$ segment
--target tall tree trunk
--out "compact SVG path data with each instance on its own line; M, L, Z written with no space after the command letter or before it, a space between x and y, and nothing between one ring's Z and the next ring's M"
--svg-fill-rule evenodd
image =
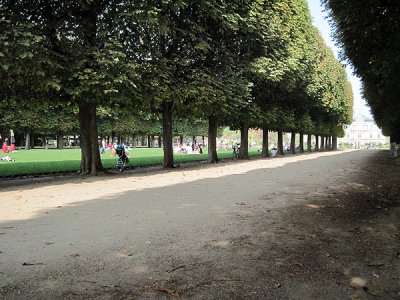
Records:
M96 111L96 104L80 103L79 106L80 139L81 153L81 173L88 174L97 175L99 171L103 171L104 169L101 162L100 156L98 136L97 128Z
M218 163L217 148L217 134L218 122L217 117L213 116L209 116L208 137L208 163Z
M136 135L134 132L132 135L132 147L135 148L136 148L137 144L136 143Z
M197 144L196 137L197 136L193 136L192 139L192 144L195 145Z
M31 129L27 128L25 130L25 150L30 150L31 148Z
M161 148L162 146L162 139L160 134L158 137L158 147Z
M116 141L116 135L115 131L112 131L111 134L111 142L113 145Z
M74 147L77 147L78 145L78 140L77 135L74 135Z
M163 137L164 145L163 143L164 157L164 162L163 164L164 168L172 168L174 167L173 162L173 137L172 130L173 132L172 123L172 119L173 115L172 108L172 103L168 102L164 102L163 107Z
M57 149L63 149L64 147L64 143L63 134L60 130L57 134Z
M249 159L248 146L248 135L249 127L247 123L245 122L241 122L241 137L240 154L240 158L243 159Z
M308 152L312 152L312 147L311 149L312 145L312 135L309 133L307 136L307 150Z
M332 138L332 150L336 151L338 149L337 146L337 138L338 137L334 136Z
M332 150L332 136L329 136L328 139L329 150Z
M277 133L278 135L278 145L277 149L278 151L278 155L284 155L283 144L283 132L280 130L279 129Z
M320 150L323 151L325 150L325 137L323 136L321 136Z
M263 127L263 133L262 146L262 150L261 157L265 158L268 157L269 157L269 153L268 144L269 144L268 137L268 129L265 127Z
M299 137L299 151L300 153L304 153L304 135L301 131Z
M291 133L291 137L290 152L293 154L297 153L295 151L295 146L296 134L293 130Z
M184 143L184 139L183 135L180 135L180 144L183 145Z
M152 140L151 135L147 135L147 144L148 148L152 148Z
M315 151L319 151L319 136L317 135L315 135Z

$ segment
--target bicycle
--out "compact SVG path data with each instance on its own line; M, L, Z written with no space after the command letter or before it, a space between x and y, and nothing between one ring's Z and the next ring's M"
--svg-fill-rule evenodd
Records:
M238 143L235 144L231 147L233 148L232 157L235 159L239 159L240 157L240 144Z

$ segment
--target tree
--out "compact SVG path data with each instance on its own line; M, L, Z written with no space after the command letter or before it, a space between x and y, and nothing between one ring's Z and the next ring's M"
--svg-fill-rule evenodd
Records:
M135 67L125 54L124 45L118 42L122 33L121 29L126 23L127 10L134 4L126 1L115 1L111 3L98 0L77 2L68 0L62 1L41 0L33 2L4 0L3 4L8 13L10 24L22 29L17 32L5 32L13 38L13 43L6 47L8 53L29 38L28 47L35 50L27 52L26 57L33 61L38 61L35 65L34 72L29 71L26 64L21 64L26 55L22 52L20 65L24 66L18 73L23 81L27 81L36 74L46 79L44 83L33 82L35 89L46 93L44 97L31 97L36 102L43 100L67 104L75 102L79 109L80 136L82 153L81 166L81 172L95 174L102 169L99 152L96 113L96 105L125 101L134 94L136 77ZM15 93L16 86L10 83L8 91L17 96L18 101L26 101L21 93ZM3 69L5 78L12 76L18 66L11 68Z

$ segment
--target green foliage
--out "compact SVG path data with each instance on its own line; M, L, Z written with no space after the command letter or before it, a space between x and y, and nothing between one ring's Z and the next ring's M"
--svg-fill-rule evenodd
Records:
M357 0L352 1L324 0L323 2L330 11L332 24L336 29L336 38L339 44L343 46L343 57L347 57L353 65L355 72L362 80L364 89L364 95L370 106L377 124L387 129L383 131L396 135L400 126L400 108L398 83L400 79L400 58L398 54L400 47L400 41L399 36L400 24L399 20L400 8L398 1L377 1L369 0L365 1Z

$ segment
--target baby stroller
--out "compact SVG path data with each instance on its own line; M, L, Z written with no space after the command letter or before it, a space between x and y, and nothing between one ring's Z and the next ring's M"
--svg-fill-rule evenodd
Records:
M122 172L126 167L129 162L129 159L126 153L125 148L123 145L116 145L115 148L116 154L118 158L118 160L116 164L116 167L117 171Z

